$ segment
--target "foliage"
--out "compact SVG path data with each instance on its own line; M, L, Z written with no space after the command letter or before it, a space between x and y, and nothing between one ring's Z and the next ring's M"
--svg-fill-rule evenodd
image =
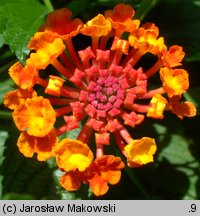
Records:
M20 154L16 146L16 142L18 133L11 119L11 114L3 105L3 98L6 93L14 89L14 85L7 72L8 69L17 59L24 63L29 52L27 44L31 37L37 30L44 20L48 12L52 10L52 6L55 8L67 7L73 11L73 16L80 17L85 21L92 17L93 15L112 7L119 2L130 4L136 9L136 17L142 20L154 22L159 26L160 34L165 37L168 44L178 44L184 47L186 54L184 65L190 73L191 89L184 97L195 103L198 109L200 105L199 67L200 67L200 0L141 0L115 0L111 1L107 0L88 0L58 1L52 0L51 5L49 1L29 0L0 0L0 103L0 197L2 199L95 199L86 186L75 193L64 191L59 185L58 180L61 172L55 168L53 159L43 163L38 162L35 158L31 159L25 158ZM200 148L198 144L200 139L199 126L200 125L199 111L197 117L181 121L172 115L167 116L163 121L152 121L149 119L143 124L135 128L133 133L137 135L155 137L158 144L158 153L154 163L145 167L131 170L127 169L123 172L122 179L119 185L112 187L108 194L102 197L104 199L200 199L200 183L199 158ZM65 135L67 137L77 137L77 130Z

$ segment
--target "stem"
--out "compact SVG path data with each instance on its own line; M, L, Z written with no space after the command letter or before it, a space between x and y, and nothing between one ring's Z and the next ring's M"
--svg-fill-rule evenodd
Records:
M112 61L112 64L119 65L119 64L121 60L122 54L123 54L122 51L118 50L116 50L114 57Z
M75 69L75 67L69 58L66 53L63 52L60 56L61 59L64 64L69 70L73 72Z
M65 87L61 88L61 95L68 98L77 99L79 98L79 92L72 88L64 86Z
M51 12L55 9L54 8L50 0L43 0L44 3L49 12Z
M92 37L92 50L95 55L96 55L96 49L98 48L99 38L100 37L94 37L96 36Z
M87 126L87 124L85 124L79 134L77 138L77 140L79 140L85 143L89 144L90 139L92 135L93 129L92 128Z
M119 130L119 132L121 136L126 142L126 143L130 144L129 143L133 141L133 139L127 130L127 129L123 127L123 128Z
M70 112L71 112L71 106L67 106L63 107L55 109L56 115L56 117L59 117L64 115Z
M68 52L73 62L77 68L82 69L82 64L79 58L72 42L72 40L70 37L66 39L65 42Z
M128 108L136 112L143 113L147 113L149 108L149 105L139 104L134 103L133 105Z
M51 105L67 105L71 102L74 102L74 99L70 99L60 98L48 98L49 102L50 100Z
M61 127L57 128L56 129L56 135L59 136L66 132L67 132L67 124L63 125Z
M115 131L114 134L115 139L118 147L123 155L126 156L126 154L124 148L126 144L120 135L118 131Z
M149 195L145 188L144 187L141 183L140 180L134 172L134 170L126 166L124 170L127 175L133 183L143 195L144 195L145 199L149 199ZM119 150L117 149L116 148L116 152L119 157L121 157L121 154ZM124 158L122 158L123 162L126 163Z
M147 99L151 98L156 94L164 94L165 93L165 89L164 91L163 87L162 87L155 89L151 90L145 94L141 96L135 98L138 99Z
M57 71L58 71L67 78L68 78L69 80L72 75L71 71L69 70L65 67L56 59L54 59L51 63Z
M8 111L0 111L0 119L11 119L12 117L12 113Z
M147 192L143 186L140 182L140 181L136 175L135 174L133 170L128 167L124 167L126 168L124 169L126 173L131 180L136 186L145 197L146 198L147 198L148 200L149 196Z
M158 60L153 66L146 71L145 70L145 74L147 77L148 78L155 74L155 73L159 71L159 69L163 66L163 62L162 64L161 60Z
M103 144L97 144L96 147L96 158L98 158L104 155L104 151L103 146L104 148Z

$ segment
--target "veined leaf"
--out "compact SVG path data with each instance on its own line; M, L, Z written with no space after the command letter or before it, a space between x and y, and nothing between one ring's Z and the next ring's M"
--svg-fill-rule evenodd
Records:
M52 199L56 199L55 191L52 190L53 184L52 173L53 175L53 169L48 167L46 163L37 161L35 158L25 158L19 151L16 144L17 143L18 133L15 128L9 131L9 136L4 146L3 156L3 162L0 167L0 172L2 176L1 182L2 190L2 197L6 197L10 194L18 194L26 196L26 195L31 196L35 199L42 199L44 196L47 200L50 195ZM4 141L6 137L4 134Z
M13 1L15 0L4 1L6 0L1 0L0 9L0 26L1 44L2 46L2 41L10 47L10 48L15 54L22 63L25 59L25 57L29 52L27 45L31 37L37 30L44 20L44 16L48 13L47 9L36 0L28 0L30 1L23 0Z

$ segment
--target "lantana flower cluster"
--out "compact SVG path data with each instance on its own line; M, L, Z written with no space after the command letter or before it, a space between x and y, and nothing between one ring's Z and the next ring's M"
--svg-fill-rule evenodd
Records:
M129 128L133 128L143 122L145 118L163 119L165 111L171 111L181 119L194 116L196 112L194 105L190 102L183 100L183 95L189 87L188 72L180 67L184 54L182 47L175 45L168 48L165 43L163 37L159 37L159 30L153 22L140 25L140 20L133 18L135 12L131 6L123 4L117 4L113 10L108 10L85 23L78 19L71 19L72 12L65 8L57 10L49 14L45 22L31 39L28 46L31 52L24 66L19 61L10 67L9 74L19 88L6 94L4 102L5 106L13 111L13 120L21 133L17 143L19 150L25 157L31 157L36 153L38 161L46 161L54 156L58 167L63 173L59 183L68 191L78 190L82 184L88 184L94 194L98 196L107 193L110 184L115 185L120 181L121 171L125 166L125 160L129 167L134 168L153 162L153 158L157 148L154 138L146 137L135 139L130 132ZM62 138L63 135L77 128L81 128L76 139ZM120 149L122 158L114 154L106 154L104 150L112 147ZM156 60L148 69L142 57L152 55ZM159 77L159 85L154 88L153 78L155 74Z

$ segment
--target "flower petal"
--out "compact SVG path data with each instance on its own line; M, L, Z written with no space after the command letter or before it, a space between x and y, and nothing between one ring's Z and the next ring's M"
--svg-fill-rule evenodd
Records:
M153 161L153 156L155 153L157 148L156 147L155 140L151 138L147 137L143 137L142 139L138 140L134 140L129 144L126 147L125 145L125 150L127 157L127 162L129 167L135 167L139 165L143 165Z
M69 172L65 173L65 174L61 176L60 181L61 186L65 188L68 191L73 191L79 189L81 185L81 178L80 180L79 176L77 172Z
M180 97L179 96L175 96L171 98L170 99L170 107L173 113L177 115L180 119L183 119L185 117L193 117L195 116L197 111L196 112L196 107L194 106L192 102L189 101L183 102L180 101Z
M58 145L55 150L57 158L57 162L58 166L66 171L75 171L77 168L79 171L83 171L86 170L87 166L88 168L92 162L94 157L92 152L88 146L88 145L78 140L66 139L68 138L64 139L58 144Z
M35 91L31 90L18 89L13 91L8 92L5 96L4 105L10 109L14 109L19 105L25 102L26 99L29 98L36 97L37 95L37 93Z
M37 159L40 161L45 161L55 155L53 149L56 145L58 143L58 139L54 130L51 130L49 134L44 137L36 137L28 135L28 134L26 131L22 132L18 140L17 145L21 153L26 157L32 157L34 153L37 153Z
M106 19L103 15L99 14L91 20L86 23L81 30L81 33L85 35L98 37L107 35L111 30L111 25L110 21Z
M83 24L81 20L79 19L77 19L71 20L72 12L66 8L61 8L50 13L47 17L47 19L43 26L40 29L40 31L44 31L47 30L57 34L64 39L68 36L74 36L78 33L80 29Z
M166 99L159 94L155 94L151 100L149 106L149 108L147 113L147 117L157 118L159 119L163 119L164 115L163 117L163 112L165 108L167 103L168 103Z
M182 69L172 69L165 67L166 68L161 68L160 73L160 77L163 83L163 87L168 94L170 98L171 97L175 95L180 95L184 93L188 89L189 85L188 74L186 70Z
M185 54L183 51L183 48L179 46L175 45L173 47L172 45L168 51L167 50L163 50L163 51L162 55L163 54L162 58L164 65L164 66L169 67L174 67L182 65L181 62Z
M48 99L44 99L44 98L40 96L41 97L35 97L26 99L26 101L18 106L14 111L13 114L13 118L18 129L22 131L26 130L28 134L33 136L42 137L46 136L52 129L55 122L56 118L55 112L50 103Z
M93 172L94 172L94 176L91 177L91 179L89 179L90 186L92 190L96 196L104 195L108 190L109 189L108 184L109 183L113 185L118 183L121 177L121 169L125 168L124 167L124 163L121 160L121 158L113 156L114 155L103 155L95 160L95 168Z
M31 53L30 58L31 61L34 66L38 69L44 69L55 59L64 51L65 47L64 43L63 43L62 39L58 38L54 35L47 31L43 32L37 32L31 39L31 40L28 45L29 49L37 51L35 53Z
M50 77L48 84L48 85L45 90L45 93L56 96L60 96L61 89L65 80L57 76L50 75L49 77Z
M113 10L109 10L105 11L105 17L109 19L111 21L112 25L112 26L116 31L116 36L120 36L122 32L131 32L138 28L140 24L140 21L138 20L132 20L133 15L134 17L135 12L131 6L121 3L121 4L116 5Z
M37 80L38 75L38 71L31 61L29 60L31 59L27 59L25 68L22 66L20 62L18 62L13 65L9 68L9 74L14 81L20 88L24 89L28 89L32 88L35 84Z

